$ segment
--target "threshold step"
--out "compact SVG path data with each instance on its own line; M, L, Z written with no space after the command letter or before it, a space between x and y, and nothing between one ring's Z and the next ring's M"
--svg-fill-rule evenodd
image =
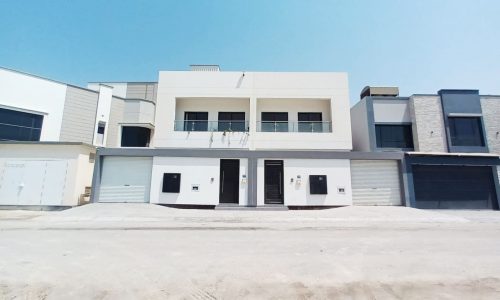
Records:
M215 206L215 210L233 210L254 211L287 211L289 210L287 206L279 205L268 205L252 207L247 206L231 205L225 204L222 204Z

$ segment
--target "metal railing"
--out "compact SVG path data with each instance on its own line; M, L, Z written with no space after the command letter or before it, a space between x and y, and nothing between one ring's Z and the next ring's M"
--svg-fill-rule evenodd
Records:
M241 121L227 120L214 121L192 120L185 120L180 121L175 121L174 126L174 131L193 131L210 132L214 131L219 132L247 132L249 128L249 124L248 121Z
M331 122L300 121L279 121L275 122L271 121L257 121L257 132L302 132L321 133L325 133L332 132L332 126Z

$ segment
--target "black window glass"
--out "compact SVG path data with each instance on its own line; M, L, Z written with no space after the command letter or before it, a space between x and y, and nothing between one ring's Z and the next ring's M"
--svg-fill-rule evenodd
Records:
M484 140L481 123L481 119L478 117L448 117L450 133L451 141L452 146L484 146Z
M320 112L299 112L298 115L298 131L301 132L322 132L323 130L322 119L322 113Z
M43 120L43 116L35 114L28 113L11 110L0 108L0 140L25 141L39 141L40 137Z
M261 123L261 131L266 132L288 132L288 113L284 112L262 112L261 117L262 122Z
M184 130L187 131L207 131L208 129L208 112L185 112L184 119Z
M127 127L122 127L122 131L121 144L122 147L148 147L150 140L150 129L142 127L125 126Z
M413 143L412 130L411 125L375 125L376 133L376 143L378 148L404 148L409 149L413 148Z
M218 131L246 131L245 124L245 113L243 112L219 112L218 115Z

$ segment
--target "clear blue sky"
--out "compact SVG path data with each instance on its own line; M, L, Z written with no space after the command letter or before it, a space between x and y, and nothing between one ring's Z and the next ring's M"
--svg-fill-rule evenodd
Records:
M61 0L32 1L16 0L0 0L0 66L16 69L83 86L89 81L146 81L157 80L157 70L186 70L189 64L220 64L223 70L272 71L345 71L349 73L351 98L351 104L358 100L360 90L366 85L399 85L402 95L417 93L433 93L442 88L477 88L483 94L500 94L500 0L421 0L417 1L395 0L331 0L327 1L311 0L296 1L292 0L172 0L144 1L106 0L93 1Z

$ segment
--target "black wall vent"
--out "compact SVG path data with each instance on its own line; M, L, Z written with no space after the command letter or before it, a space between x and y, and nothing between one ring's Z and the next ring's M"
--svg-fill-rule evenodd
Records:
M309 175L310 190L310 194L327 194L327 176L325 175Z
M179 193L180 191L180 186L181 174L179 173L164 173L163 177L163 181L162 192L165 193Z

